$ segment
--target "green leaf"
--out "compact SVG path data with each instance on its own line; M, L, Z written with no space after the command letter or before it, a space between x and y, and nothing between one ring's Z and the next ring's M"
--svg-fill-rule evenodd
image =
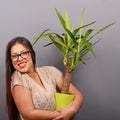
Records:
M66 31L71 39L68 39L67 37L69 44L68 42L68 47L72 41L72 44L74 42L75 44L75 40L76 40L73 34L70 30L66 29Z
M49 37L53 42L53 43L60 51L64 56L65 53L65 49L67 49L67 46L62 42L56 39L51 35L49 35Z
M98 34L99 34L106 29L115 24L115 22L114 22L110 24L109 24L98 30L97 31L96 33L89 38L89 41L93 38Z
M80 23L80 28L81 26L80 33L80 38L78 40L78 53L80 50L80 43L81 45L80 41L81 43L82 33L82 27L84 24L84 9L82 12L82 15Z
M57 33L53 33L57 38L65 44L64 38L58 34Z
M73 31L73 34L76 35L81 28L84 28L89 26L95 23L97 21L94 21L90 23L79 27Z
M42 47L46 47L53 44L53 42L51 42L47 44Z
M46 33L47 32L50 31L50 29L47 29L43 31L39 36L35 38L35 41L33 42L33 45L35 45L37 41L37 42L42 39L49 38L49 35L50 33ZM46 34L45 33L46 33Z
M66 29L66 24L64 19L58 10L55 8L56 13L60 21L62 26L63 26L64 29Z
M93 55L95 57L96 56L94 50L93 51L92 46L87 40L88 36L92 33L93 29L89 29L89 31L88 29L84 36L82 40L83 40L84 43L88 49Z
M108 28L114 24L115 24L115 22L110 24L109 24L105 26L99 30L98 30L97 34L98 34Z
M66 27L69 31L70 29L70 20L68 15L68 11L66 9L65 18Z

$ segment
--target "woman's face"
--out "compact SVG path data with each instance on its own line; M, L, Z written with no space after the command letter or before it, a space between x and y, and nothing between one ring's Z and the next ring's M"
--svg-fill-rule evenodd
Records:
M12 63L14 68L20 72L25 73L27 72L28 73L32 71L34 71L34 67L32 59L31 54L28 48L27 48L21 44L20 43L16 43L16 44L12 46L11 51L11 57Z

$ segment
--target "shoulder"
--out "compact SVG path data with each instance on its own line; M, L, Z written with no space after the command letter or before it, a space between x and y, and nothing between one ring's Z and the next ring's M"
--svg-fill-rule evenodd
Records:
M30 84L29 85L30 82L28 81L30 81L27 75L27 74L22 73L18 71L14 71L14 72L11 77L11 88L12 88L16 85L24 86L25 87L29 88Z
M12 80L16 79L20 79L21 77L21 73L17 71L14 71L11 77Z
M53 66L44 66L36 68L39 74L40 73L41 73L45 75L45 74L48 75L55 77L57 76L61 76L62 74L62 73L57 67Z
M20 72L16 71L15 70L11 77L11 87L12 87L19 84L20 85L22 85L22 77Z
M38 70L51 71L60 71L57 67L53 66L44 66L40 67L35 68Z

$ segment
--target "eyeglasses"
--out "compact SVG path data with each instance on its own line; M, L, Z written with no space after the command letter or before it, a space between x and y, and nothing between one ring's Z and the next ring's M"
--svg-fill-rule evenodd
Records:
M11 57L12 61L17 62L19 58L19 56L24 59L28 58L30 51L25 51L23 52L19 53L21 54L17 54L11 55Z

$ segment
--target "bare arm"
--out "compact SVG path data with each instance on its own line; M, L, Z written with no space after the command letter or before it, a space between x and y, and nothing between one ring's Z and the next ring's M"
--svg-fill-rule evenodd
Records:
M83 96L81 92L73 85L71 84L70 86L69 93L73 94L74 96L75 94L75 98L73 102L72 101L72 106L75 113L77 113L81 108L83 104Z
M71 120L81 108L83 103L83 95L82 94L74 85L70 84L69 93L75 95L74 101L68 106L67 107L60 110L61 114L61 115L52 120L60 120L58 119L67 120ZM63 76L58 84L58 89L61 90L63 82Z
M21 86L16 85L16 86L13 87L12 92L13 98L20 113L23 117L25 120L42 120L40 119L45 120L51 120L59 115L60 113L56 111L52 111L40 110L34 108L32 101L31 94L28 88Z

